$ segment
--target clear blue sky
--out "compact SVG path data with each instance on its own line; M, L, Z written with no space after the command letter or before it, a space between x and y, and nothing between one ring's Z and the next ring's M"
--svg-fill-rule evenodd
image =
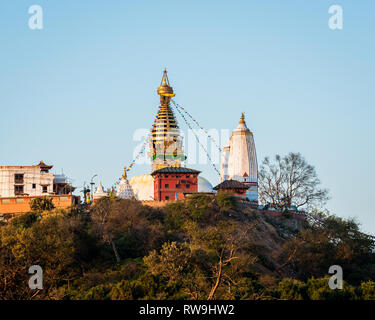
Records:
M157 111L158 101L156 90L164 67L168 68L170 81L177 95L175 100L187 108L206 128L235 128L242 110L246 113L248 126L254 132L259 162L267 155L300 152L316 169L324 187L330 188L331 198L327 206L333 213L345 217L357 217L365 231L375 233L374 190L375 173L374 126L374 82L375 66L374 57L375 1L345 1L310 0L268 1L150 1L85 1L1 0L0 5L0 116L0 147L1 165L30 165L42 160L53 165L55 172L64 171L79 188L96 173L107 188L121 175L122 167L131 161L134 147L140 143L132 140L135 129L150 127ZM44 30L36 31L28 29L28 7L35 3L44 8ZM328 7L334 4L342 5L344 12L344 29L334 31L328 28ZM218 182L217 176L210 165L196 165L213 184ZM130 176L149 172L149 166L139 165L130 172Z

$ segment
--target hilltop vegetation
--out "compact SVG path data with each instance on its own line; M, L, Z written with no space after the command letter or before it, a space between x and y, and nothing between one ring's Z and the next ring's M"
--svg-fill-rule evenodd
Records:
M319 223L311 223L300 231L288 228L262 213L236 201L233 197L221 194L214 198L204 195L198 195L187 201L178 201L160 209L143 206L138 201L113 198L103 198L87 213L75 209L63 211L51 208L46 212L41 209L16 217L7 224L0 227L0 299L375 299L375 257L373 253L374 240L360 232L356 222L322 214ZM328 269L333 264L344 267L344 290L331 290L328 286ZM44 290L30 290L28 286L29 275L26 270L32 265L41 265L44 273Z

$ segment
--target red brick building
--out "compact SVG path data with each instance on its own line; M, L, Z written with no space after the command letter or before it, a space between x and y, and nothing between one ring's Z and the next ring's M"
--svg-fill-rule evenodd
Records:
M184 199L184 193L191 193L198 192L198 176L200 172L196 170L182 167L166 167L161 169L155 170L152 174L154 181L154 201L164 201L180 199Z
M212 189L219 191L217 192L227 192L235 195L238 196L246 198L246 192L249 187L243 183L236 180L226 180L221 183Z

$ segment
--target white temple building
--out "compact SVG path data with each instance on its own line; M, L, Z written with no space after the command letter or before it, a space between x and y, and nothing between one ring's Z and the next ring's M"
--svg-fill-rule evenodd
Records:
M100 199L101 198L106 197L108 196L107 192L104 191L101 181L100 183L93 195L93 200L96 201Z
M232 179L246 184L249 188L246 193L247 198L251 201L256 202L258 201L258 168L256 152L253 133L247 128L244 115L242 112L241 118L237 127L233 132L229 142L223 149L221 161L220 180L221 182Z

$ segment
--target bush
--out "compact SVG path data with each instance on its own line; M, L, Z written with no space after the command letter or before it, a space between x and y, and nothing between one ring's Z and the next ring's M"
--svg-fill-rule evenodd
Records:
M29 213L26 213L19 216L14 217L10 222L11 225L16 227L29 228L35 222L39 219L40 219L41 215L37 213L33 212Z
M235 210L237 207L237 200L233 195L223 192L219 192L216 196L216 201L219 206L221 210L225 211L230 210Z
M39 198L32 199L30 203L30 207L32 211L38 212L40 213L44 211L49 211L55 208L52 198L48 197L37 197Z

